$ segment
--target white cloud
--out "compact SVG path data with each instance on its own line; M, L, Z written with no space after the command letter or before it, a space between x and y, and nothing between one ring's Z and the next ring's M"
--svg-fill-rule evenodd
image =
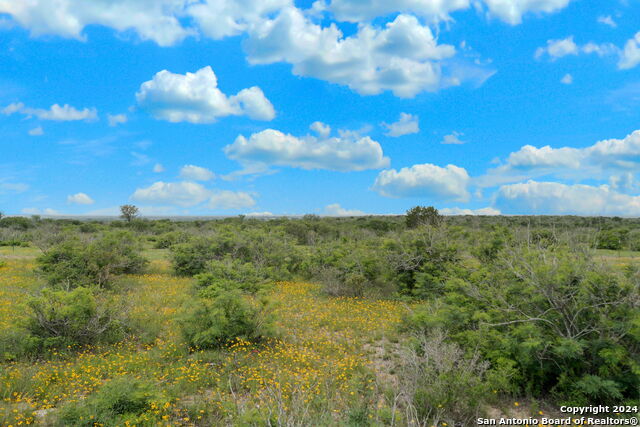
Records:
M451 164L443 168L432 164L419 164L403 168L399 171L393 169L381 171L375 181L373 189L383 196L390 197L418 197L439 200L452 200L466 202L470 197L467 187L470 179L466 170Z
M535 55L536 58L539 58L546 54L553 59L563 57L569 55L578 55L579 49L573 39L573 36L567 37L569 38L558 40L547 40L547 47L540 47L536 50Z
M331 127L328 125L319 121L315 121L317 122L313 122L310 126L310 129L318 134L319 137L325 138L329 137L329 136L331 132Z
M372 20L374 17L385 16L397 12L408 13L412 13L428 19L433 22L450 19L449 14L455 11L469 8L469 0L397 0L393 1L383 0L361 0L357 1L347 0L332 0L328 8L335 16L339 21L359 22Z
M0 13L7 13L22 26L30 30L32 36L53 35L84 40L83 30L90 25L102 25L123 32L129 30L135 31L142 40L152 40L162 46L170 46L183 39L194 31L182 27L179 18L188 2L184 0L120 0L98 1L72 0L30 0L24 1L0 0Z
M570 185L554 182L538 182L530 180L524 183L511 184L500 187L495 197L495 204L505 213L555 214L560 215L570 214L585 215L605 215L636 216L640 215L640 196L631 196L613 191L608 185L602 185L598 187L580 184Z
M444 208L439 210L439 213L443 215L476 215L493 216L501 214L500 210L490 207L475 209L461 208L456 207L452 208Z
M246 31L250 26L263 19L264 17L276 12L282 8L292 4L292 0L246 0L240 1L218 0L208 0L210 1L200 2L194 4L188 8L188 14L193 17L203 33L207 36L214 39L221 39L225 37L238 35Z
M187 207L196 205L206 200L211 196L211 192L200 184L188 181L174 182L166 182L159 181L154 183L150 187L136 189L131 198L132 200L147 203L153 203L182 206Z
M230 158L247 165L254 164L287 166L305 169L324 169L340 171L357 171L382 168L389 165L389 159L384 156L380 144L367 136L361 137L348 133L343 133L340 137L320 138L309 135L301 138L272 129L268 129L251 135L248 139L240 134L232 144L225 147L224 152Z
M324 209L324 215L329 216L343 217L350 216L361 216L368 215L364 212L359 210L350 210L342 208L338 203L327 205Z
M107 114L107 118L109 126L114 127L120 124L123 124L127 122L127 116L124 114L117 114L115 115Z
M42 127L40 126L34 128L29 130L28 133L31 136L40 136L44 134L44 131Z
M12 103L3 109L2 114L9 115L16 113L20 113L25 115L29 118L35 116L41 120L64 121L76 121L83 120L88 121L97 120L97 110L94 108L84 108L83 110L79 110L67 104L61 106L57 104L52 105L49 109L43 109L27 107L22 103Z
M567 73L562 77L561 82L562 84L569 85L573 83L573 77L571 74Z
M611 43L604 43L598 44L591 42L589 42L581 46L578 45L574 42L573 35L565 39L555 40L547 40L547 47L539 47L535 52L535 58L538 59L546 55L553 61L559 58L570 55L589 54L595 54L601 57L618 54L620 49Z
M444 136L442 142L441 140L441 144L448 144L459 145L467 143L465 142L467 141L460 140L459 137L464 135L465 134L459 132L453 131L452 133Z
M235 192L227 190L216 191L210 198L207 206L211 209L239 209L248 208L254 206L256 203L252 196L245 192Z
M396 122L389 124L383 122L381 125L387 129L386 136L397 137L409 134L414 134L420 132L419 125L419 120L418 116L402 112L399 118Z
M85 193L80 192L73 195L69 195L67 198L67 202L73 204L79 204L86 205L93 204L94 200L89 196Z
M606 15L608 16L600 16L597 18L597 22L602 24L607 25L613 28L617 28L617 24L610 15Z
M594 179L606 177L614 174L618 175L626 171L634 172L640 168L640 130L636 130L622 139L613 139L603 140L584 148L563 147L557 148L546 146L539 148L529 145L525 145L519 150L510 154L504 164L490 170L483 176L475 179L475 183L482 187L489 187L499 184L521 181L530 178L539 176L552 175L585 179Z
M617 66L621 69L631 69L640 64L640 31L635 36L627 41L622 52L621 52L619 61Z
M161 173L165 171L165 169L163 165L159 163L156 163L153 168L153 172L156 173Z
M275 216L273 213L266 211L262 212L254 212L244 213L243 215L247 217L253 217L257 218L264 217L271 217Z
M377 94L388 90L400 97L410 98L423 91L436 91L442 87L460 83L462 76L443 77L441 62L454 56L456 52L454 46L438 43L429 27L421 25L415 16L400 15L382 29L361 23L355 35L346 38L334 23L326 28L315 24L297 8L284 8L275 19L261 21L250 30L245 46L250 64L265 64L284 62L292 64L294 75L313 77L347 86L361 94L368 95Z
M180 173L180 177L188 180L201 181L208 181L214 179L215 175L213 172L208 169L201 167L193 165L186 165L181 168Z
M275 110L260 88L256 87L241 90L238 94L228 97L218 88L217 77L209 65L193 73L176 74L163 70L155 74L152 80L143 83L136 95L137 103L144 109L150 112L155 118L172 122L213 123L217 118L233 115L246 115L255 120L272 120L275 116Z
M50 208L41 209L35 208L25 208L21 210L21 213L29 215L48 215L53 216L60 215L60 212Z
M569 4L571 0L483 0L486 4L491 14L512 25L521 23L523 15L530 13L552 13L560 10L564 8Z

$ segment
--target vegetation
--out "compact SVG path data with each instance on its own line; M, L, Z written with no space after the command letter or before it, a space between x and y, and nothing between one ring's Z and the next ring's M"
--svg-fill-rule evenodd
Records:
M454 425L473 426L476 418L490 414L533 416L540 412L558 414L559 405L639 405L640 394L640 219L553 217L442 217L433 207L417 207L397 217L323 218L315 216L261 220L241 217L206 221L145 220L133 217L118 221L55 220L43 218L3 217L0 222L0 424L91 425Z
M137 216L139 211L137 207L133 205L127 205L129 204L120 206L121 218L125 219L127 222L131 222Z

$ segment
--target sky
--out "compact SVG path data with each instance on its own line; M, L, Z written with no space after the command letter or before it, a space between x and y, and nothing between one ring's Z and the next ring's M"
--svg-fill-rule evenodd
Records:
M303 1L285 0L0 0L0 211L12 215L117 215L121 204L136 204L143 216L204 215L328 215L399 214L416 205L434 206L446 214L510 215L514 214L640 216L640 0L333 0Z

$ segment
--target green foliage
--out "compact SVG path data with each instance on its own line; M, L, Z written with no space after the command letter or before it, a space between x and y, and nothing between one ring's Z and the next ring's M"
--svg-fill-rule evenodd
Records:
M172 232L167 232L160 235L155 239L155 243L154 247L158 249L167 249L171 247L176 244L182 243L186 243L190 240L191 236L187 233L179 231L170 231Z
M125 220L130 223L138 214L139 209L135 206L126 204L128 205L124 205L120 206L121 217Z
M158 388L153 384L135 378L124 376L111 380L103 385L96 393L83 400L67 404L61 408L56 416L55 425L67 427L76 426L81 427L99 425L107 426L132 425L149 425L141 415L152 408L153 403L158 407L167 400L158 392Z
M92 289L78 287L71 291L54 290L45 288L41 296L29 298L27 305L29 310L27 319L24 325L27 335L25 342L27 352L36 353L51 348L62 348L70 346L93 344L100 342L117 340L122 337L122 326L108 306L103 301L99 303Z
M243 294L240 290L227 287L223 288L214 285L204 289L199 296L190 301L185 308L184 314L179 322L184 339L191 348L209 349L222 347L232 340L238 338L251 341L256 341L276 335L272 317L269 308L269 302L263 298L251 298Z
M97 285L103 287L111 283L114 276L121 274L130 274L142 272L147 262L140 254L141 248L140 244L134 235L127 231L107 232L101 238L89 243L84 243L77 239L68 240L53 247L37 259L39 270L47 280L48 284L59 286L66 289L70 289L76 286L84 286Z
M419 206L415 206L407 211L405 215L406 226L409 228L414 228L426 225L433 226L437 226L443 221L437 209L431 206L427 207Z
M499 260L472 275L466 280L448 281L441 301L417 312L406 322L412 329L426 329L438 326L449 328L453 333L452 338L467 349L480 349L485 357L496 366L511 366L511 383L522 391L538 396L550 390L560 399L586 403L595 398L594 390L599 387L598 402L613 403L622 399L638 399L640 378L639 336L634 326L639 316L637 306L639 298L637 277L625 276L594 264L587 253L573 252L561 248L545 249L524 246L505 252Z
M612 229L604 230L598 234L597 245L598 248L601 249L620 250L625 246L628 233L627 229L616 228Z
M222 289L237 288L246 292L255 293L263 287L267 281L267 277L266 272L258 270L252 263L244 263L239 260L234 260L228 257L221 260L214 260L209 262L206 267L206 272L195 276L196 282L196 286L201 289L208 288L213 286Z

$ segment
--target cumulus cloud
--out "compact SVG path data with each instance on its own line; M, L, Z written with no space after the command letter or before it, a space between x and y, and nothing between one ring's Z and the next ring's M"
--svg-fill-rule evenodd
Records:
M140 202L174 205L185 207L194 206L204 201L210 197L211 192L200 184L188 181L174 182L167 182L160 181L153 183L150 187L136 189L130 199Z
M302 137L298 137L272 129L268 129L251 135L248 139L241 135L231 144L225 147L224 151L227 156L244 164L253 164L287 166L305 169L323 169L339 171L357 171L382 168L389 165L389 159L384 156L380 144L367 136L361 137L351 133L344 133L338 137L317 137L309 135Z
M337 19L341 21L358 22L371 20L376 17L383 16L398 12L415 14L435 22L450 19L449 14L455 11L469 8L469 0L397 0L392 2L387 0L362 0L358 1L344 0L332 0L330 5L325 7L334 14Z
M193 17L203 33L207 36L214 39L221 39L225 37L238 35L244 32L253 24L259 21L283 8L292 4L292 0L245 0L241 1L219 0L208 0L210 1L200 2L194 4L188 8L188 14Z
M441 62L454 56L457 50L451 45L439 44L428 26L421 25L415 16L401 14L381 30L369 24L360 25L355 36L345 37L335 24L325 27L315 24L297 8L290 7L282 10L276 18L259 22L249 32L245 45L249 62L253 64L267 64L285 61L293 65L293 73L300 76L308 76L347 86L358 93L365 95L377 94L388 90L400 97L410 98L423 91L435 91L445 86L459 83L459 78L443 76Z
M123 124L127 122L127 116L124 114L117 114L115 115L107 114L107 118L109 126L114 127L120 124Z
M547 47L540 47L536 50L535 55L536 58L539 58L546 54L553 59L554 59L569 55L578 55L579 49L573 39L573 36L567 37L569 38L558 40L547 40Z
M39 126L29 130L28 133L31 136L42 136L44 133L43 127Z
M89 205L94 203L94 200L89 196L85 193L79 192L81 193L75 193L77 194L67 196L67 202L73 204Z
M399 118L396 122L389 124L383 122L381 125L387 129L386 136L397 137L409 134L414 134L420 132L419 125L419 120L418 116L402 112Z
M620 49L611 43L604 43L598 44L591 42L589 42L581 46L575 44L573 36L571 36L564 39L554 40L547 40L547 46L536 49L534 58L539 59L546 55L553 61L559 58L570 55L589 54L595 54L601 57L618 54Z
M470 179L466 169L450 164L443 168L432 164L419 164L403 168L399 171L393 169L381 171L375 181L373 189L381 195L387 197L418 197L439 200L451 200L465 202L469 200L470 195L467 189Z
M42 120L63 121L77 121L81 120L90 121L97 119L97 110L94 108L86 108L79 110L67 104L61 106L57 104L52 105L49 109L43 109L27 107L22 103L13 103L3 108L2 113L6 115L10 115L16 113L20 113L25 115L29 118L34 116Z
M613 173L618 174L625 171L634 171L640 169L640 130L636 130L622 139L611 139L599 141L590 146L582 148L563 147L553 148L547 145L540 148L529 145L525 145L519 150L510 154L503 165L488 171L486 175L477 179L476 184L483 186L491 186L501 183L513 182L528 178L547 175L572 176L580 178L595 178Z
M618 65L619 69L631 69L640 64L640 31L635 36L627 41L621 53Z
M180 177L188 180L201 181L208 181L214 179L215 175L213 172L208 169L201 167L193 165L186 165L181 168L180 173Z
M227 190L222 190L212 194L209 201L208 206L211 209L239 209L248 208L254 206L256 202L251 195L245 192L235 192Z
M524 15L528 13L551 13L556 12L564 8L569 4L571 0L483 0L486 4L491 14L512 25L520 24Z
M171 122L212 123L218 118L233 115L246 115L253 119L269 121L275 117L275 110L260 88L256 87L241 90L238 94L228 97L218 87L217 77L209 65L193 73L176 74L163 70L155 74L152 80L143 83L135 96L140 107L150 112L155 118Z
M194 31L183 28L178 18L188 3L184 0L119 0L101 1L67 0L61 1L39 0L20 1L10 0L0 0L0 13L9 14L17 23L30 30L32 36L53 35L84 40L83 30L90 25L101 25L123 32L129 30L135 31L142 40L151 40L162 46L170 46L183 39Z
M316 133L321 137L324 138L328 138L331 133L331 127L328 125L319 121L315 121L317 122L313 122L310 126L310 129Z
M567 73L562 77L561 82L562 84L569 85L573 83L573 77L571 74Z
M560 215L570 214L585 215L601 215L636 216L640 215L640 196L632 196L616 192L606 185L593 186L578 184L570 185L554 182L539 182L531 180L526 182L508 185L500 187L495 197L495 205L500 208L503 213L553 214Z
M359 210L353 210L345 209L337 203L328 205L324 209L324 215L329 216L343 217L354 216L361 216L368 215L364 212Z
M458 215L468 215L475 216L479 215L484 216L490 216L501 215L500 210L490 207L481 208L477 209L472 209L455 207L453 208L443 208L438 211L443 215L449 215L453 216Z
M464 134L459 132L453 131L452 133L444 136L442 142L441 140L441 144L448 144L459 145L464 144L467 142L459 139L461 138L458 137L465 135Z

